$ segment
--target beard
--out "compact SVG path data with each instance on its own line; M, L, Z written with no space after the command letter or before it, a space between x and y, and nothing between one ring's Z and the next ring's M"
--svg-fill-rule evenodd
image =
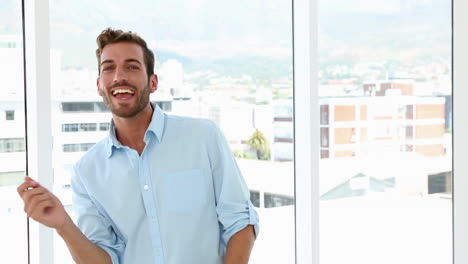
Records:
M149 79L144 88L138 93L133 96L138 96L137 100L136 105L132 107L129 103L122 103L112 102L110 93L104 92L103 99L104 103L111 112L115 115L119 117L126 118L130 118L134 117L142 111L146 107L149 102L150 89L149 88ZM109 90L115 87L122 86L126 86L131 87L138 91L137 87L127 82L120 82L110 86Z

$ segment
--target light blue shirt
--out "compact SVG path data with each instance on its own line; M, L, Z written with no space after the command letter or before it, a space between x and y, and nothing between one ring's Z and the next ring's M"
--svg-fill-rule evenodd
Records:
M109 253L114 264L145 264L149 263L162 264L214 264L223 263L227 243L234 234L249 225L253 225L258 235L258 216L249 199L249 192L227 143L221 132L213 122L208 120L173 116L164 113L156 105L153 116L144 138L146 145L141 156L134 150L120 144L115 135L115 127L112 122L109 136L90 149L74 167L74 174L72 178L73 204L76 214L78 227L91 241Z

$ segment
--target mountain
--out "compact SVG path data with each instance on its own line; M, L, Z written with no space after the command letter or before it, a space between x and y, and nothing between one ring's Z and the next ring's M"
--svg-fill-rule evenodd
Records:
M383 0L379 1L371 0L356 0L352 1L340 0L321 1L319 19L320 35L319 44L322 60L351 60L355 59L372 61L383 60L402 60L406 61L429 60L442 57L447 58L451 57L451 36L452 32L451 23L451 0Z
M62 57L62 67L96 67L95 50L95 39L101 30L108 27L119 28L136 32L143 36L156 54L160 63L170 58L177 59L183 63L186 70L206 69L236 75L247 72L270 72L262 76L291 75L292 41L292 0L170 0L137 1L115 0L84 0L78 1L50 0L51 47L55 50L59 50ZM319 5L319 58L321 63L347 63L357 61L391 61L412 62L420 60L429 61L440 58L450 58L451 50L451 0L320 0ZM21 8L17 0L0 0L0 34L21 34Z

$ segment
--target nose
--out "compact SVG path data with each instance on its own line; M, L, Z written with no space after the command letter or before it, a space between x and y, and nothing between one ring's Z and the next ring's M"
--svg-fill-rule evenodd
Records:
M125 70L120 67L117 67L117 69L115 71L113 82L116 83L124 81L127 81L127 75L125 71Z

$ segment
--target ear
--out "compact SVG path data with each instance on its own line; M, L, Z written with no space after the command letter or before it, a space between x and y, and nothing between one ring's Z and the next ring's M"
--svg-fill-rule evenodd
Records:
M100 78L98 77L96 81L97 90L99 95L102 96L103 96L102 91L100 88Z
M155 74L154 74L150 76L149 83L150 93L154 93L157 90L158 86L158 76Z

